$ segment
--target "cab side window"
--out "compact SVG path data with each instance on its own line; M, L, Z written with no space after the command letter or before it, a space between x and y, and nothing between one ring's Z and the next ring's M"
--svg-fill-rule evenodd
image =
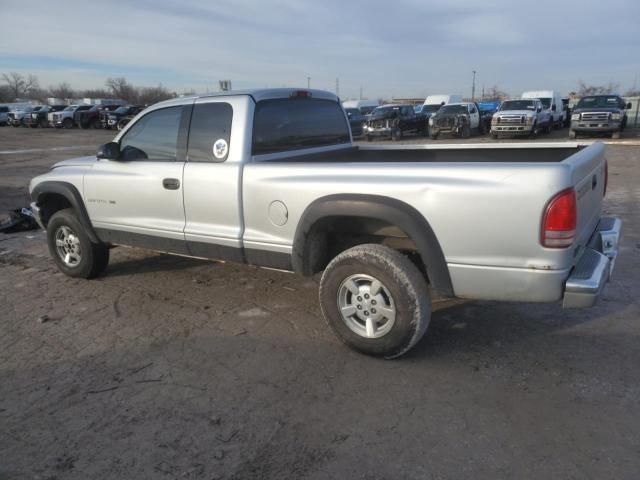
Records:
M153 111L141 118L129 129L120 142L120 146L123 160L130 161L175 161L177 156L178 135L183 108L182 106L176 106Z
M475 114L477 110L476 109L474 105L469 105L469 111L471 114Z
M193 111L191 121L188 144L188 162L224 162L228 156L233 113L231 105L225 102L195 104Z

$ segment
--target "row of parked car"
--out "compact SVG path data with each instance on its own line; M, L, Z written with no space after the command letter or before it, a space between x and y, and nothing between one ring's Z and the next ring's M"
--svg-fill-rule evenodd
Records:
M569 138L575 139L578 135L605 134L617 139L628 123L626 111L632 107L627 103L618 95L595 95L582 97L572 110L569 106L569 99L563 98L554 91L529 91L522 94L521 98L504 100L500 103L463 102L460 95L434 95L427 97L424 104L415 109L412 105L394 104L375 106L369 101L343 102L354 136L365 136L369 142L376 137L386 137L399 141L405 134L417 134L437 139L440 135L449 134L463 138L476 134L481 135L490 134L492 138L523 136L533 138L542 133L549 133L554 129L569 127Z
M73 128L81 128L85 129L92 128L121 129L146 106L134 105L103 105L79 104L77 105L53 105L27 106L14 110L0 106L0 125L8 125L16 127L46 128L51 127L68 129Z

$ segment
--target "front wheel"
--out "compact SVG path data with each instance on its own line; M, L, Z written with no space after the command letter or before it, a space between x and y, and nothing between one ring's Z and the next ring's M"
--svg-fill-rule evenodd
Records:
M103 244L92 243L79 220L72 209L64 209L53 214L47 226L47 240L49 251L59 269L68 276L88 279L96 277L106 269L109 259L109 248Z
M406 256L388 247L376 244L364 244L349 249L336 256L329 264L322 275L319 294L321 308L325 319L338 338L350 347L365 354L384 357L389 359L399 357L411 349L424 334L430 321L431 307L426 281L418 269Z
M63 121L62 125L64 129L69 129L73 128L73 120L69 118L67 118Z
M430 133L430 138L433 140L437 140L440 132L434 131Z
M569 139L576 139L577 135L576 136L576 131L572 129L570 129L569 132Z
M398 141L402 139L403 134L401 129L397 129L393 131L392 132L391 137L392 141Z

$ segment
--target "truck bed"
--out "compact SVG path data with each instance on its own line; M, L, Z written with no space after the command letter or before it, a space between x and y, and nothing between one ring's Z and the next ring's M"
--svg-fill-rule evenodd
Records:
M587 146L574 143L560 144L556 143L540 144L528 143L499 145L489 144L397 145L373 146L356 146L322 153L282 156L277 159L265 161L292 162L309 162L364 163L392 162L396 163L415 162L454 163L470 162L499 163L559 163L583 149Z

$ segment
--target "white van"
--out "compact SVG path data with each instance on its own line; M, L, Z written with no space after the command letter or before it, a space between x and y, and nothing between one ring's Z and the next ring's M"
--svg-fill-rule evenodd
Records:
M521 97L523 99L539 99L542 103L544 109L550 111L552 126L559 129L564 126L566 119L566 112L563 107L562 96L557 92L550 90L542 90L538 91L528 91L523 93Z
M462 95L439 94L437 95L430 95L426 98L420 113L425 117L428 118L436 112L443 105L454 103L462 103Z
M370 114L373 110L379 106L379 100L349 100L342 102L343 109L351 108L355 108L360 111L362 115L366 115Z

